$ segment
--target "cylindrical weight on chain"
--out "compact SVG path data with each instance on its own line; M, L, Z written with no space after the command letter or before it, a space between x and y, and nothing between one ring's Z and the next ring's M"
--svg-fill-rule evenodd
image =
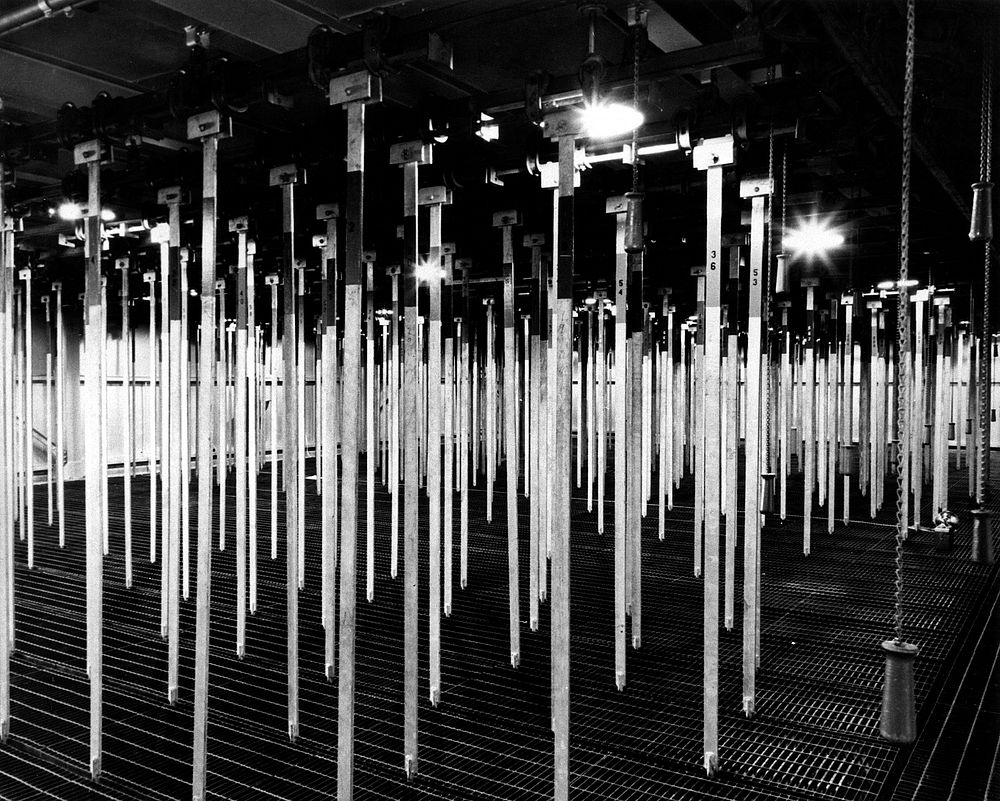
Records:
M934 547L936 551L943 552L950 551L952 546L952 527L943 523L938 525L933 529L934 535ZM921 531L926 530L920 526Z
M969 237L970 241L984 242L993 240L992 186L992 182L978 182L972 184L973 198Z
M642 253L644 245L643 200L643 194L638 192L628 192L625 195L626 209L625 252L631 254Z
M842 475L849 476L856 476L858 473L858 452L856 447L852 444L841 444L839 449L840 463L839 468Z
M982 564L992 564L994 560L993 553L991 518L991 512L982 508L972 510L973 521L972 542L972 551L971 555L972 561Z
M913 663L918 651L917 646L897 640L887 640L882 642L882 647L886 654L882 707L880 723L880 733L883 738L894 743L912 743L916 737Z
M769 472L761 473L762 482L762 493L760 510L763 515L771 515L774 510L774 487L775 473Z
M788 271L787 258L785 254L780 253L776 255L775 276L775 286L774 290L775 294L785 293L789 291L788 280Z

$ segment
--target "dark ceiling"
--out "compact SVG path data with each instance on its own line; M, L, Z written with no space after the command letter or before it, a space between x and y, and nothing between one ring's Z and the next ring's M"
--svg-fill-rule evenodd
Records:
M251 215L264 269L277 257L278 194L267 186L268 168L295 160L311 173L299 201L303 242L308 244L313 204L339 199L344 122L310 78L310 34L321 24L335 33L322 53L338 67L359 62L362 25L376 6L392 18L385 51L396 59L385 81L385 103L371 111L367 240L385 265L399 258L395 233L402 214L399 170L386 165L387 145L446 127L450 138L421 182L452 182L459 202L445 210L445 235L483 276L499 272L499 237L490 224L494 210L522 209L526 232L549 230L551 199L524 166L532 159L552 160L554 151L524 114L525 81L539 69L551 76L547 92L574 89L585 46L585 26L575 0L438 0L372 3L356 0L99 0L17 27L36 0L9 0L0 13L0 97L4 103L0 139L24 231L19 258L68 281L80 273L81 253L71 225L50 216L49 209L80 187L66 143L74 138L73 116L56 122L64 103L102 111L110 141L140 134L143 143L115 150L117 161L105 169L105 189L120 218L154 219L166 213L155 205L156 188L180 182L198 198L198 152L184 143L184 118L206 98L176 91L178 70L198 74L185 26L208 30L209 48L196 56L212 66L226 103L247 109L234 115L234 137L222 144L220 216ZM790 221L819 213L845 233L847 243L825 263L798 265L823 277L823 292L867 287L894 274L898 265L904 0L646 0L649 42L642 50L640 100L646 111L644 143L674 143L683 120L696 138L735 131L742 140L737 167L727 179L725 232L742 231L738 179L768 172L768 132L775 129L775 173L787 158L786 210ZM997 25L991 0L918 0L911 269L917 278L942 283L977 284L982 253L967 242L969 184L978 179L982 32ZM647 157L640 176L648 197L647 294L669 285L680 299L692 297L690 268L703 261L704 181L683 151ZM605 197L629 189L632 171L619 163L603 163L586 170L578 196L578 290L580 297L607 282L613 269L614 222L603 211ZM631 99L631 47L624 0L610 1L597 29L597 47L609 64L605 84ZM472 119L488 109L501 121L501 139L490 146L468 133ZM429 33L437 34L453 48L452 70L425 56ZM113 244L134 253L139 271L159 257L141 236ZM197 245L199 228L187 225L184 240ZM95 99L102 92L127 101L116 105ZM488 170L500 176L496 184L482 181Z

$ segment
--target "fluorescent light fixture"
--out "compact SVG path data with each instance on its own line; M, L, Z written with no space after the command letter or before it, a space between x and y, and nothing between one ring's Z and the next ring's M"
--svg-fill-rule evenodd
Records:
M645 155L653 155L662 153L678 151L680 146L674 141L673 143L668 143L656 145L651 145L639 148L638 152L640 156Z
M418 281L429 282L433 280L443 278L444 272L441 268L428 261L420 260L417 264L415 270L415 275Z
M82 212L79 204L71 202L63 202L58 208L57 213L60 219L67 221L74 221L80 219L82 215Z
M895 282L891 280L880 281L875 287L880 290L891 290L895 286Z
M597 301L595 297L588 297L584 299L584 304L587 306L591 306L595 305Z
M908 279L904 281L897 281L897 286L911 288L909 287L914 287L919 284L918 280L914 279Z
M83 215L83 211L81 207L78 203L66 201L62 203L58 208L56 212L60 219L67 221L75 221L81 219ZM103 222L110 222L116 220L116 214L111 208L102 208L100 216Z
M590 139L606 139L627 134L642 125L645 117L634 107L617 102L599 102L585 105L581 112L582 122L584 132Z
M796 230L791 231L783 237L783 246L786 251L790 251L796 255L802 255L810 258L818 256L825 256L828 251L840 246L845 242L842 234L816 221L805 222Z

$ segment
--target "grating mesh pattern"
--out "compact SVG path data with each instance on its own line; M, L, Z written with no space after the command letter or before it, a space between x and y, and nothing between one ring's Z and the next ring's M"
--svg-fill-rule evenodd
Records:
M620 694L613 685L613 530L598 536L582 497L574 498L572 548L571 762L573 799L635 801L658 799L875 799L896 779L898 750L877 737L883 662L878 643L892 631L892 530L889 508L879 520L838 525L833 535L814 533L813 556L801 556L801 523L797 518L763 536L762 649L756 718L748 722L740 713L740 623L720 637L720 716L721 774L711 781L701 773L702 585L691 573L692 492L689 479L678 493L664 543L657 542L655 505L643 533L643 648L629 653L628 687ZM39 525L34 571L25 569L24 542L17 542L17 650L13 664L12 733L0 760L0 798L172 799L190 794L194 611L193 599L181 604L180 700L174 709L166 704L166 645L159 637L159 565L148 562L148 489L144 481L134 486L135 585L123 588L121 481L110 486L112 550L105 567L105 772L97 788L86 780L87 738L83 486L67 485L67 549L58 550L55 533ZM389 578L388 495L376 491L376 601L358 603L356 799L547 799L552 787L547 604L536 634L523 622L520 670L509 668L506 623L506 531L501 497L493 524L485 524L482 484L471 496L469 590L455 589L453 616L442 623L442 703L436 710L427 702L426 577L421 578L420 774L412 785L404 782L402 750L402 585ZM212 799L310 799L335 793L337 688L323 679L323 633L319 621L319 503L310 483L306 506L307 552L306 587L300 598L301 737L294 747L286 740L285 617L283 542L276 562L267 558L269 474L261 475L259 610L248 622L246 660L235 657L235 547L213 553L209 787ZM917 667L918 709L936 694L940 675L991 576L989 569L967 562L968 523L949 554L918 540L907 545L907 633L922 648ZM527 502L521 497L522 558L527 552ZM793 476L789 508L801 508L801 481ZM742 597L742 564L738 548L736 598Z

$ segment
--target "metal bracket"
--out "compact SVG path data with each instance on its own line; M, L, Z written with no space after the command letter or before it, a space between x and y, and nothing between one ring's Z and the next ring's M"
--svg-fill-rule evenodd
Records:
M734 138L730 135L704 140L693 148L692 156L693 166L699 170L706 170L710 168L730 165L735 162Z
M74 164L77 166L101 161L103 150L99 140L94 139L79 144L74 147Z
M338 75L330 80L328 91L328 97L331 105L341 105L353 102L363 102L372 103L382 101L382 90L381 79L366 70L348 75Z
M178 186L171 186L160 189L157 194L157 204L167 206L175 204L180 204L182 201L182 189Z
M213 136L224 138L231 136L232 132L231 119L225 118L216 110L195 114L187 119L187 136L189 140L201 139Z
M773 181L764 175L763 177L754 177L745 179L740 182L740 198L748 198L762 196L770 196L773 192Z
M424 187L418 190L418 205L431 205L435 204L448 205L452 203L452 191L445 186Z
M606 201L606 206L605 211L609 214L624 214L627 210L627 202L624 195L610 197Z
M248 229L248 216L239 216L229 220L228 229L230 232L245 233Z
M282 165L271 169L269 175L269 186L281 186L299 183L305 183L305 172L298 169L297 165L293 164Z
M516 210L508 210L495 213L493 216L493 227L503 227L521 225L522 221L520 212Z
M425 165L433 163L432 150L431 146L420 141L416 140L397 143L390 146L389 153L389 164L396 165L410 163Z
M316 220L327 220L339 218L339 204L335 203L328 204L321 204L316 207Z
M559 138L565 136L579 136L582 128L579 110L574 108L559 111L546 115L543 121L543 128L546 135L551 138Z

